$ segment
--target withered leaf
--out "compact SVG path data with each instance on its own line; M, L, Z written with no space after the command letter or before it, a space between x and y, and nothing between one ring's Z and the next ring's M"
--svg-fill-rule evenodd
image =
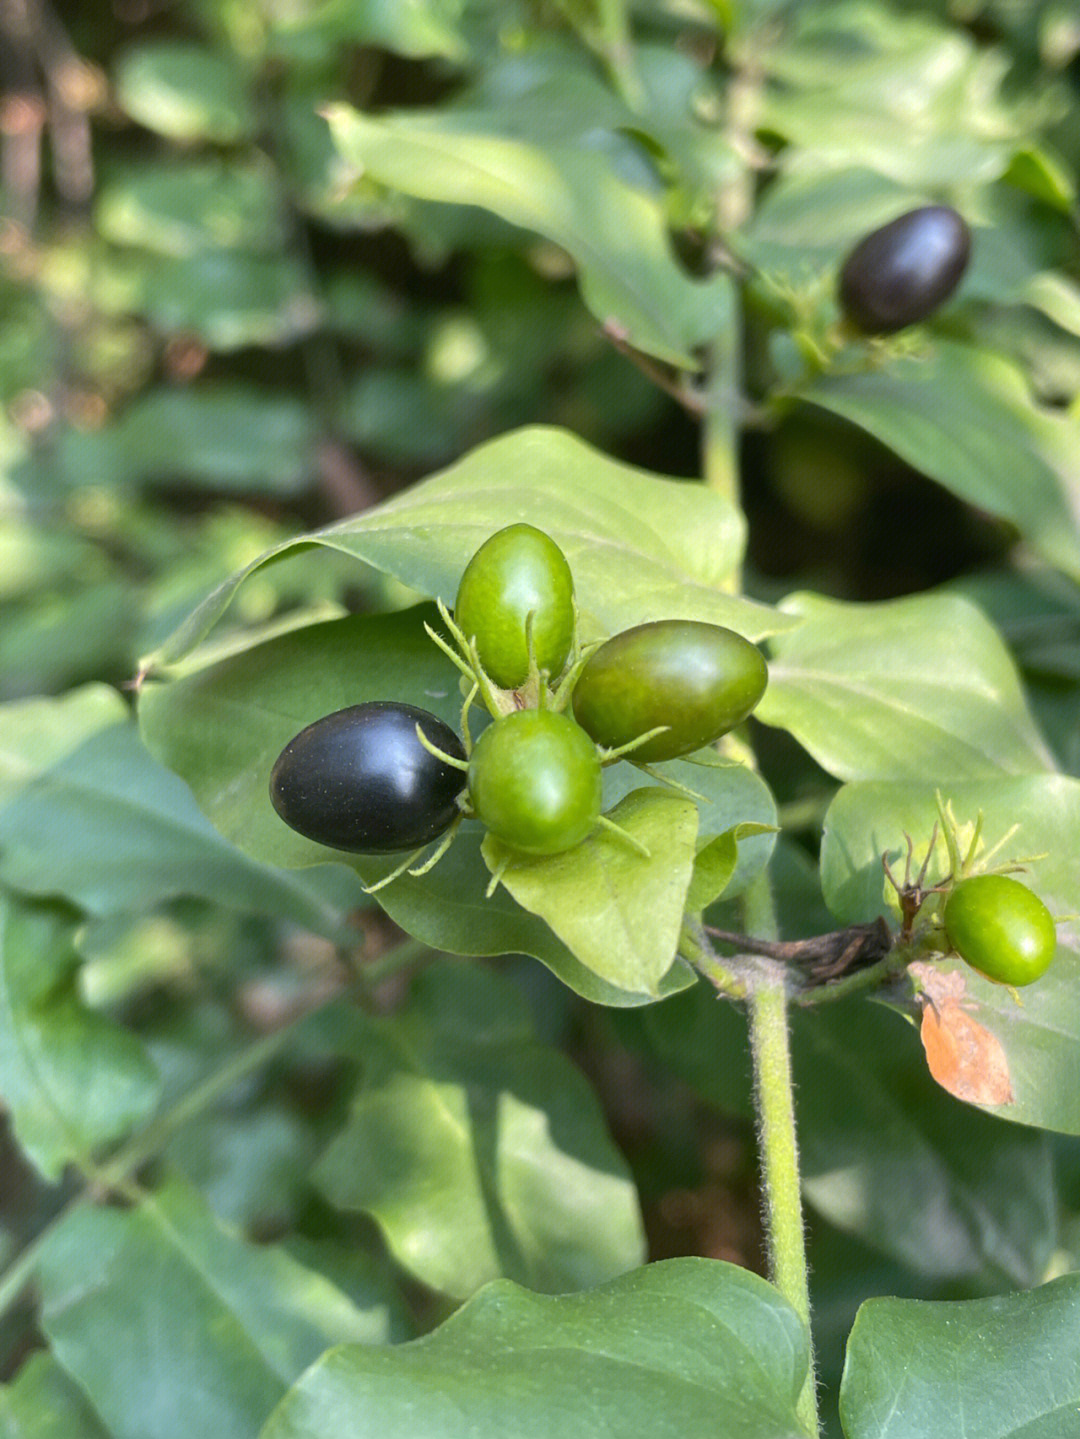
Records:
M1007 1058L998 1038L963 1009L955 996L945 996L937 1003L924 1001L920 1033L930 1072L939 1085L962 1101L979 1104L1006 1105L1014 1101Z

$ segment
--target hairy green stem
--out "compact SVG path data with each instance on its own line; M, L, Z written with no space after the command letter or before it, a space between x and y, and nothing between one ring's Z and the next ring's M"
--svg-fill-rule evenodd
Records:
M788 1027L788 1006L784 967L775 961L762 959L748 1002L750 1044L753 1060L759 1147L770 1279L803 1320L810 1337L810 1305ZM746 931L769 940L777 938L775 912L767 874L763 873L748 887L743 902ZM796 1408L800 1419L811 1436L820 1434L812 1339L809 1370Z
M735 1000L744 1000L747 994L747 983L713 953L712 948L688 921L683 927L678 951L697 972L717 989L718 993Z

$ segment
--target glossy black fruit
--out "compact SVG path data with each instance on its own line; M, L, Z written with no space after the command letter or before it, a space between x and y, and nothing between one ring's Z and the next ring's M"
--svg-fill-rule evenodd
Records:
M459 737L441 720L426 710L396 702L368 702L332 713L306 727L289 742L274 765L270 780L270 800L285 823L305 837L336 849L373 854L420 847L443 833L459 812L456 800L465 783L465 773L432 755L421 744L415 731L418 722L431 743L455 758L466 759Z
M927 206L909 212L864 237L849 254L841 269L839 287L840 303L846 315L865 334L893 333L927 317L955 290L967 266L971 248L971 232L962 217L948 206Z
M658 726L669 728L627 755L633 761L658 762L684 755L711 743L746 718L761 699L769 679L766 664L759 650L742 636L726 628L698 621L666 620L640 625L611 637L590 656L577 681L572 702L576 720L598 745L618 749Z

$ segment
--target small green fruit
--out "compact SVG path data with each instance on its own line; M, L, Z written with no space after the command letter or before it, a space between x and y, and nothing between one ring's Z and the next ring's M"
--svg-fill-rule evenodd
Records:
M475 639L481 664L494 683L509 690L525 683L529 668L527 624L531 613L533 649L538 667L554 679L564 668L574 638L573 580L564 554L548 535L528 524L515 524L492 535L475 553L463 572L454 606L454 619L468 640Z
M1003 875L987 874L960 880L947 896L943 913L946 935L952 948L973 968L991 980L1017 987L1033 983L1048 969L1056 950L1056 932L1052 916L1038 896L1018 881Z
M599 647L586 662L573 692L573 711L578 722L597 744L615 749L664 724L668 730L631 752L628 758L646 763L674 759L711 743L746 718L761 699L767 684L767 666L759 650L742 636L723 627L695 621L667 620L644 624L618 634Z
M585 839L596 825L601 805L601 767L597 749L586 734L566 713L531 709L516 711L492 723L481 735L472 753L468 774L468 795L475 814L498 838L527 854L548 855L571 849Z

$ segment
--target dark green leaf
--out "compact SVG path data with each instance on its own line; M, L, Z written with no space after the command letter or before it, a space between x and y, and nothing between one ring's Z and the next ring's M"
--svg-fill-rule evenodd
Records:
M114 1439L174 1439L181 1432L231 1439L254 1439L272 1407L302 1371L332 1345L347 1341L374 1345L384 1341L386 1317L379 1305L367 1313L355 1307L333 1284L276 1248L255 1248L216 1220L195 1192L175 1182L130 1210L84 1208L74 1212L51 1235L40 1266L44 1328L59 1360L100 1413Z
M119 1138L150 1115L158 1101L160 1083L157 1071L137 1037L83 1006L76 992L78 958L73 945L73 919L52 907L22 902L10 895L0 894L0 1090L18 1141L43 1176L55 1181L68 1162L88 1163L97 1149Z
M365 1077L348 1122L315 1170L316 1182L335 1206L372 1214L398 1262L426 1285L463 1300L488 1280L505 1275L542 1292L577 1289L600 1283L642 1262L643 1238L636 1194L624 1164L607 1135L598 1103L585 1081L565 1058L523 1033L504 1039L502 1013L519 1001L507 980L447 962L420 975L408 1006L357 1038ZM481 1029L469 1013L489 1016Z
M363 898L358 885L343 882L344 876L315 875L312 881L256 863L221 837L197 807L189 789L149 755L118 693L103 686L88 686L58 699L33 699L0 707L0 880L34 894L64 896L96 914L143 908L177 895L196 895L245 911L277 915L339 940L346 936L345 912Z
M324 1439L327 1434L347 1434L353 1439L441 1439L460 1434L464 1413L474 1439L551 1439L554 1421L562 1439L639 1439L644 1431L690 1439L796 1439L803 1433L793 1409L806 1369L806 1337L797 1317L772 1288L754 1275L719 1261L683 1259L649 1266L588 1294L554 1297L531 1294L504 1280L489 1286L430 1337L380 1353L351 1347L335 1350L305 1376L275 1413L260 1439Z
M858 424L913 466L967 502L1015 525L1021 536L1043 557L1075 578L1080 577L1080 532L1072 494L1080 458L1080 432L1073 419L1033 404L1024 376L1009 362L990 353L937 339L922 354L856 373L825 375L798 389L798 398Z
M1066 1275L1033 1291L962 1302L872 1299L861 1308L850 1338L841 1395L841 1414L847 1439L923 1439L932 1434L958 1439L1068 1439L1080 1421L1080 1275Z
M1020 1285L1036 1283L1045 1272L1055 1240L1056 1204L1047 1142L1044 1135L1003 1124L961 1105L938 1089L928 1074L916 1031L899 1017L861 998L797 1014L793 1026L793 1054L804 1188L807 1198L831 1223L905 1264L917 1274L935 1277L986 1276Z

